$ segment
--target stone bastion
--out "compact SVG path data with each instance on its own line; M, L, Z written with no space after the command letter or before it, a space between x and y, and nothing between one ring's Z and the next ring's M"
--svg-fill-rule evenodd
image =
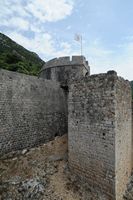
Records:
M59 82L63 85L67 85L71 79L79 78L83 76L85 76L85 74L89 74L90 76L90 69L89 65L84 56L72 56L72 58L68 57L65 57L55 58L45 63L45 64L43 67L43 68L39 74L39 77L50 80Z

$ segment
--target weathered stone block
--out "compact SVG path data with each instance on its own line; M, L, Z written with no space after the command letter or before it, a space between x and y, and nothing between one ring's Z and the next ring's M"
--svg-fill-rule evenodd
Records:
M126 185L131 172L132 163L131 162L132 133L131 124L131 91L129 82L117 76L116 72L111 71L106 74L92 75L78 80L71 84L70 89L68 103L68 140L69 164L71 171L78 175L86 181L87 181L90 186L101 192L101 194L105 194L108 200L122 200Z

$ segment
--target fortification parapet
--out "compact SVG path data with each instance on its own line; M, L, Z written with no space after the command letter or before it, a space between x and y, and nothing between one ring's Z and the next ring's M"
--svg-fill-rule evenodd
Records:
M67 85L70 79L78 78L84 76L85 76L86 72L88 74L90 74L90 68L88 64L88 62L84 56L72 56L72 60L70 57L63 57L55 58L45 63L45 64L42 70L39 75L41 77L45 79L48 79L57 81L64 85L64 84Z
M55 58L45 63L45 64L42 70L46 69L47 68L55 67L68 66L80 65L84 65L84 67L88 70L89 70L88 61L87 62L84 56L72 56L72 60L70 57L63 57Z

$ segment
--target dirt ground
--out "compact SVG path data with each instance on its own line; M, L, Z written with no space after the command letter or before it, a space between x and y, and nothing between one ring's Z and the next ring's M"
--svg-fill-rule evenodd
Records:
M54 141L49 142L39 147L30 149L8 154L0 160L0 200L6 200L10 199L11 200L24 199L24 200L28 199L32 199L36 200L37 199L68 200L78 200L82 199L79 196L78 191L73 191L69 186L70 181L67 176L65 172L67 165L67 135L60 137L56 137Z
M67 135L61 137L57 137L52 141L38 147L29 150L25 149L22 151L14 152L2 157L0 160L0 200L109 200L103 197L99 197L99 194L94 191L92 193L88 186L84 186L79 183L75 177L69 171L67 157L68 150ZM132 191L127 192L127 200L133 200ZM133 186L130 186L129 190L133 190Z

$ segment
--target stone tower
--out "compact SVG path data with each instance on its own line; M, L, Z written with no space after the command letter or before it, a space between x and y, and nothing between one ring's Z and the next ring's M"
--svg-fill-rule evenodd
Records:
M89 68L88 63L85 58L86 57L80 56L72 56L72 60L70 57L61 57L53 59L45 63L45 64L41 72L40 73L39 77L50 80L60 82L61 85L63 86L67 86L71 80L85 76L86 72L88 74L90 74L90 66Z
M132 121L131 112L132 114L131 105L131 90L129 82L117 76L116 72L110 71L106 74L101 74L85 77L72 83L69 89L68 108L68 152L69 164L71 171L80 177L80 179L85 180L88 184L96 193L98 190L101 195L99 199L114 200L121 200L125 190L128 179L130 177L132 165L131 155L132 143L132 126L131 128Z

